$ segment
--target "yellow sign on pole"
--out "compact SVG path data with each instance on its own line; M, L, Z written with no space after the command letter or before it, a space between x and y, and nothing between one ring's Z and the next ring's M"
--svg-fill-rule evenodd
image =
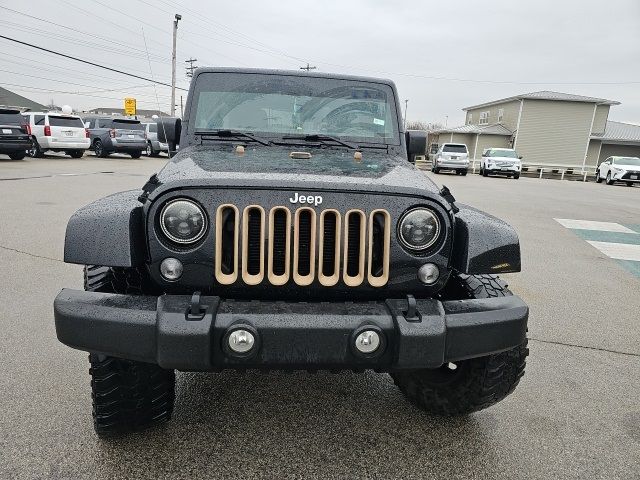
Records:
M136 114L136 99L134 98L125 98L124 101L124 106L125 114L129 116L135 116Z

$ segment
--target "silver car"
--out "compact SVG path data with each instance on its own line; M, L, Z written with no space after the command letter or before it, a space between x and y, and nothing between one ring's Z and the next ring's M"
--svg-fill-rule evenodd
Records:
M157 125L154 121L154 123L145 123L145 136L147 144L146 151L146 155L152 157L158 156L162 152L168 153L168 146L166 143L162 143L158 141L157 130Z

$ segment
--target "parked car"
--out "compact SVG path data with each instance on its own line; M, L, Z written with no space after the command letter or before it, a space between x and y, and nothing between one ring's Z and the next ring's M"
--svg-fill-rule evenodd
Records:
M157 133L158 124L155 122L151 123L145 123L146 151L147 156L153 157L157 156L162 152L168 152L168 145L159 141Z
M457 174L466 175L469 163L467 146L465 144L447 143L443 143L439 148L432 165L432 172L437 174L442 170L453 170Z
M491 174L495 174L511 176L515 179L519 179L522 167L521 162L521 158L514 149L506 148L488 148L483 151L480 169L479 173L485 177Z
M5 154L14 160L20 160L24 158L31 145L31 138L29 134L23 118L20 113L21 110L0 108L0 154Z
M636 183L640 183L640 158L636 157L631 157L613 156L608 158L599 165L596 171L596 182L599 183L604 179L607 185L612 185L616 182L625 182L629 187Z
M63 289L53 303L58 340L71 347L89 352L94 427L101 437L131 431L169 419L175 402L175 371L218 371L224 369L372 370L390 373L403 394L420 408L439 415L464 415L490 406L513 392L526 367L528 307L495 274L520 271L520 248L516 230L497 218L457 202L448 189L438 187L407 160L411 154L424 154L427 132L413 131L401 135L400 98L392 81L340 75L248 69L199 68L192 77L184 120L162 117L158 138L181 149L140 188L114 194L85 206L70 218L66 231L64 262L84 265L84 290ZM278 122L265 122L264 111L278 112Z
M22 113L28 126L28 130L32 137L32 144L29 150L29 155L34 158L42 157L48 151L63 152L74 158L81 158L89 147L90 143L83 121L79 116L57 112L28 112Z
M99 117L85 117L85 125L88 129L91 143L91 148L98 157L106 157L112 153L124 153L128 154L133 158L140 158L142 152L146 150L147 144L145 137L145 127L139 120L127 118Z

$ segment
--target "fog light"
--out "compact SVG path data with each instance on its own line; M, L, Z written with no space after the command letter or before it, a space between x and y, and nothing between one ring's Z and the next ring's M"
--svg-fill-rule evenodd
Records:
M428 263L421 266L418 271L418 279L423 283L428 285L432 285L438 280L439 276L439 270L436 264Z
M172 258L166 258L161 262L160 267L160 271L162 275L166 280L171 281L175 281L179 279L182 275L183 271L183 265L178 259Z
M356 338L355 342L355 346L358 351L365 354L369 354L376 351L380 345L380 338L379 334L375 331L371 330L365 330L359 334Z
M228 345L231 351L241 354L249 352L253 348L255 344L255 339L254 335L250 332L246 330L242 329L238 329L229 334L228 339Z

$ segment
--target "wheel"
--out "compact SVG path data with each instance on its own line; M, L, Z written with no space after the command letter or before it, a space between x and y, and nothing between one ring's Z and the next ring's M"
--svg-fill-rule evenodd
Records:
M614 180L611 179L611 172L608 172L606 178L605 183L608 185L612 185L614 184Z
M42 158L44 157L44 153L41 149L37 141L38 140L33 139L31 148L27 151L27 154L32 158Z
M520 177L520 173L518 172L519 173L514 173L513 176L514 179L519 179Z
M454 364L450 363L436 369L424 369L394 372L392 376L396 384L407 398L418 407L432 414L449 416L466 414L486 408L500 401L513 392L524 373L528 350L526 342L510 350L492 355L459 361ZM471 276L458 274L451 277L442 294L442 298L448 299L501 297L511 295L505 283L494 275L483 275Z
M633 182L626 182L626 184L627 186L631 187L633 186Z
M175 371L163 369L153 364L122 359L94 353L89 354L94 428L99 437L107 437L143 429L170 419L173 409L175 394ZM141 294L154 293L146 271L142 269L101 267L102 266L86 266L84 272L85 290L112 293Z
M131 158L136 159L140 158L142 154L142 152L140 151L138 152L131 152L130 154Z
M597 183L601 183L602 181L602 176L601 178L599 168L597 171L596 169L595 182Z
M146 155L150 157L154 157L158 156L160 152L159 151L154 149L153 146L152 142L148 141L150 142L147 142L146 153Z
M465 169L466 170L461 170L460 173L460 175L465 176L467 175L467 170Z
M108 156L108 152L105 149L103 144L101 140L97 139L94 142L94 144L93 149L96 156L101 158L105 158Z
M481 165L478 173L479 175L483 175L484 170L482 166Z
M483 177L488 177L488 171L485 169L483 169L482 174Z
M14 152L9 154L9 157L13 160L20 160L24 159L27 153L25 152L27 151L21 151L17 152Z
M84 151L82 150L71 150L71 151L64 152L73 158L77 159L82 158L83 154L84 156Z

